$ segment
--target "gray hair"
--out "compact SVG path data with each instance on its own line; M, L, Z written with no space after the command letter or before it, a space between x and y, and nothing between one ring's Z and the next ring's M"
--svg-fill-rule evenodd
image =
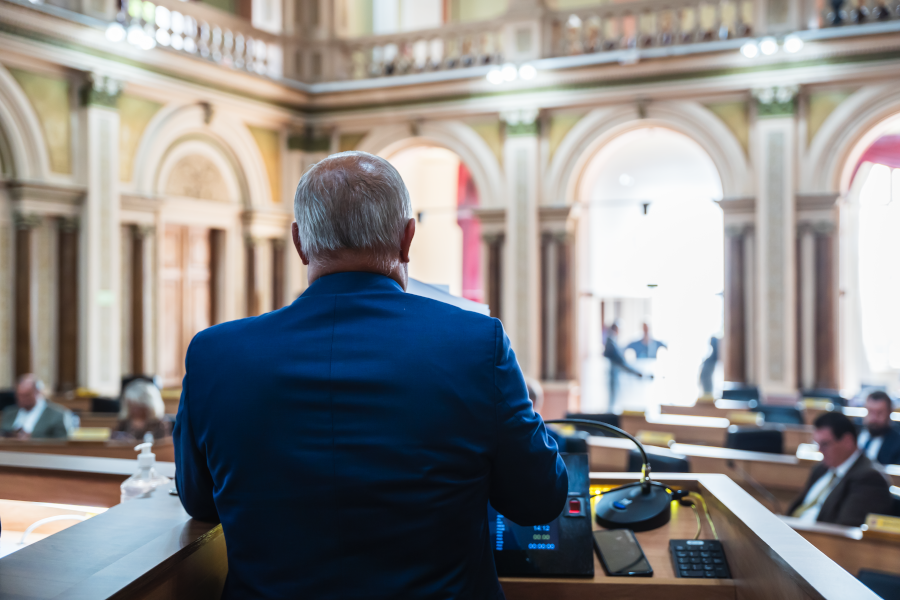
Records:
M312 166L302 177L295 192L294 213L302 246L308 258L313 259L342 249L371 250L376 255L398 250L406 222L412 217L412 207L408 191L399 173L387 160L364 152L350 151L332 155Z
M129 417L129 404L143 405L148 408L151 415L159 421L165 416L165 406L158 388L152 383L148 381L139 379L131 382L126 386L123 392L119 416L122 421Z

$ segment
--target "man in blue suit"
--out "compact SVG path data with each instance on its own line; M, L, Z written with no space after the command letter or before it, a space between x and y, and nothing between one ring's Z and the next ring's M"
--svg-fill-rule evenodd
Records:
M503 598L493 562L487 519L487 504L523 526L548 523L562 512L568 488L566 469L540 417L534 413L518 363L500 321L404 292L415 224L408 193L397 171L384 160L363 152L338 153L313 166L301 179L295 198L294 244L307 269L310 286L292 305L264 315L217 325L196 335L188 350L181 402L174 432L178 490L186 511L195 518L222 521L230 567L222 598Z
M882 391L873 391L867 398L866 403L867 413L863 420L863 427L858 439L858 444L872 461L885 465L900 463L900 434L894 426L891 416L893 408L893 403L889 395Z

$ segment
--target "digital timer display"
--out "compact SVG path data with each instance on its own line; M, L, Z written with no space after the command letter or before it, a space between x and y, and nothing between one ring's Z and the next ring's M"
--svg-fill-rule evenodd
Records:
M558 534L558 525L555 520L549 524L530 526L521 526L514 523L489 506L489 526L494 551L519 550L547 550L552 551L557 550L559 545Z

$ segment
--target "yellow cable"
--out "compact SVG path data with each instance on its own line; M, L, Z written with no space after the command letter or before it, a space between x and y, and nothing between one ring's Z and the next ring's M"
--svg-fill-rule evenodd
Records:
M702 505L709 525L715 539L719 541L719 538L715 526L713 522L707 505L705 501L701 495L694 492L690 492L689 497L694 497L698 499Z

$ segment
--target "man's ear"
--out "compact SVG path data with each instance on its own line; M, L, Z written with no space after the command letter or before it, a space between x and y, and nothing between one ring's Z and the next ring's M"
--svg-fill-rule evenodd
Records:
M299 228L297 223L293 221L291 229L292 235L292 240L296 250L302 261L305 266L309 266L309 260L303 250L299 235Z
M401 238L400 259L402 263L409 263L409 251L413 238L415 234L416 222L415 218L410 218L405 227Z

